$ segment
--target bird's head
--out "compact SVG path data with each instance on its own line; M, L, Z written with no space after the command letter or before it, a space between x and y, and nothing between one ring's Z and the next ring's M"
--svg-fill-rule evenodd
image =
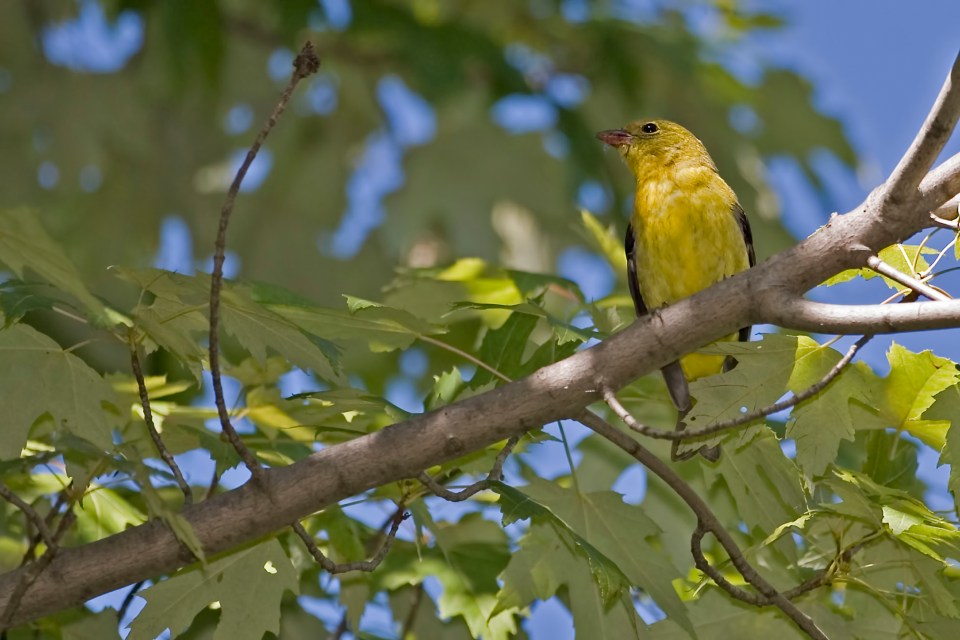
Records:
M694 165L707 166L715 170L715 166L702 142L684 127L671 121L660 119L646 119L633 122L622 129L608 130L597 133L596 137L603 142L617 149L638 180L643 180L653 172L657 172L674 167Z

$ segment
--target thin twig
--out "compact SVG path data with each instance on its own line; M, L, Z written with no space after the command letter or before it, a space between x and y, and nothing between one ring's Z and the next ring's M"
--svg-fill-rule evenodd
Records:
M424 471L418 476L418 480L437 496L451 502L458 502L466 500L482 490L489 489L492 484L502 479L502 469L506 459L519 441L519 436L511 437L498 454L492 467L487 477L470 485L459 491L450 491L441 485Z
M410 608L405 618L398 637L402 640L405 640L412 631L420 605L423 600L424 589L423 582L419 582L414 588Z
M422 341L448 351L459 356L478 367L483 369L504 382L509 383L513 381L511 379L490 365L470 354L454 346L426 335L419 335L418 338Z
M69 491L72 486L72 481L59 492L53 505L43 520L48 529L54 522L61 509L67 501ZM41 535L38 531L31 539L29 543L28 548L23 557L20 566L24 566L27 562L35 558L35 553L36 547L41 540Z
M219 353L220 294L223 282L223 267L226 243L226 231L238 192L246 174L264 141L286 108L298 83L304 78L316 72L320 64L312 43L307 41L294 61L294 71L289 82L270 116L258 134L237 172L225 198L221 211L214 253L210 295L209 361L216 406L222 430L255 479L259 480L262 474L262 466L253 453L245 446L231 423L222 388Z
M954 231L960 230L960 220L954 219L952 220L943 218L934 213L930 213L930 217L935 226Z
M56 544L52 533L48 527L48 525L44 518L28 503L21 498L8 487L4 483L0 482L0 496L23 513L27 521L36 531L48 548L55 548Z
M933 278L932 273L938 264L949 251L952 248L956 245L957 237L955 236L938 254L932 263L920 274L921 278L925 281Z
M337 627L331 636L331 640L341 640L343 636L348 630L348 615L346 611L345 611L342 616L340 621Z
M955 60L936 100L919 132L883 187L883 198L896 200L914 192L937 158L948 140L960 116L960 55Z
M390 529L378 551L368 560L343 563L336 563L327 557L319 548L312 537L299 521L292 524L291 526L315 560L326 571L331 574L339 574L354 571L371 572L375 570L387 555L395 540L400 525L408 516L402 505L398 505L398 509L392 520Z
M925 296L931 300L938 301L950 301L951 297L943 294L915 277L901 272L881 259L876 255L870 255L867 260L867 266L877 273L888 278Z
M632 456L668 485L691 509L705 528L714 535L744 579L770 600L770 604L777 607L813 640L829 640L810 617L780 593L751 566L732 537L706 503L689 484L682 479L671 466L661 460L638 442L588 409L578 416L579 421Z
M769 600L761 594L750 592L728 581L723 574L706 559L702 547L702 540L706 531L700 521L691 536L691 553L693 557L695 566L703 573L712 579L716 585L733 597L754 606L761 607L769 605Z
M118 611L117 618L121 623L125 615L138 591L142 588L146 581L142 580L133 585L125 597Z
M193 501L192 489L186 481L176 461L164 444L154 422L149 396L138 353L138 349L131 336L130 347L132 371L137 381L141 406L143 411L145 424L152 440L160 456L170 469L178 485L184 496L184 505L190 505Z
M701 428L681 431L663 430L639 423L619 401L612 390L608 388L603 389L603 398L608 405L627 426L638 433L652 438L676 441L691 440L741 426L770 415L793 407L821 392L846 368L860 350L874 336L864 335L852 345L845 354L820 380L809 387L785 399L772 404L727 420L714 423Z

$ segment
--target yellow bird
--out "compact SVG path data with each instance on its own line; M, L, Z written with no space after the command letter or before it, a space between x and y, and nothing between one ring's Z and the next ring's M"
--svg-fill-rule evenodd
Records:
M733 191L722 178L702 142L681 125L662 119L638 120L620 129L599 132L596 138L618 150L636 179L636 190L632 215L625 239L629 286L638 317L692 295L755 264L755 255L749 222ZM736 363L721 356L690 354L662 368L662 372L672 399L679 412L677 430L684 429L683 418L692 406L687 382L729 369ZM671 455L675 459L687 459L698 452L709 460L716 460L720 453L717 447L680 452L675 440ZM723 339L749 341L751 327L746 327Z

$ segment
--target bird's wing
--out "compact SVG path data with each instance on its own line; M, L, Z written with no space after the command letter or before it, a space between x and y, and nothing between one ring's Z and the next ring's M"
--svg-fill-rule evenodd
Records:
M737 222L742 234L748 254L748 261L750 268L756 265L756 259L751 228L747 217L743 209L737 201L732 208L732 212ZM740 329L738 335L739 341L744 342L749 341L752 329L751 325Z
M636 240L632 225L628 223L624 245L628 274L628 284L638 318L650 313L640 291L636 263ZM691 404L688 382L678 361L673 361L661 369L671 399L682 415L691 408Z
M639 287L639 283L636 265L636 240L632 224L628 223L625 237L624 246L627 264L628 274L628 284L638 318L648 313L648 309L642 297Z

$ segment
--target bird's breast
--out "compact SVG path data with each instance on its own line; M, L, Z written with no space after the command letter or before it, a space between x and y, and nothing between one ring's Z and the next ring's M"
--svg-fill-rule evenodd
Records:
M649 180L638 185L632 222L636 237L637 273L641 292L649 309L658 308L694 294L748 267L747 252L743 236L733 212L736 199L731 189L714 172L687 176L687 181L674 179Z

